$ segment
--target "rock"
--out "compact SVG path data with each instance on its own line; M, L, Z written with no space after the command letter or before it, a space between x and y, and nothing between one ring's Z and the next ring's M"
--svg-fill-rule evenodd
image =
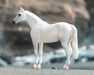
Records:
M6 68L0 68L0 75L28 75L26 74L31 75L31 74L36 75L93 75L94 73L94 71L92 70L74 70L76 69L72 70L58 70L44 69L38 69L24 68L19 68L15 67L17 68L13 67L8 67Z
M0 67L6 67L8 65L7 62L6 62L0 58Z
M1 3L0 10L1 10L0 14L2 14L1 18L5 21L3 22L5 29L4 27L5 31L7 28L5 27L8 27L8 30L17 30L18 32L19 28L17 25L10 26L12 25L11 22L11 20L15 17L13 17L19 9L20 6L24 7L26 9L31 11L35 13L41 18L46 21L50 23L61 22L59 21L63 22L65 22L63 21L71 23L77 26L79 33L79 35L85 34L84 35L79 37L79 40L82 41L86 36L88 30L88 26L87 24L90 18L89 14L86 8L86 4L84 0L70 0L72 1L66 0L67 1L63 0L59 0L61 1L55 0L43 0L45 1L41 0L19 0L21 1L17 0L2 0L0 1ZM30 29L27 29L27 30L22 26L20 27L21 30L21 27L23 28L22 29L26 31ZM7 4L7 8L6 6ZM28 26L27 28L29 28Z
M13 25L11 22L15 16L17 12L18 11L20 6L21 6L25 9L33 12L39 16L41 18L49 23L63 22L67 22L73 24L77 27L79 36L79 42L82 43L83 43L83 39L86 37L88 30L88 26L87 24L90 18L89 14L86 8L86 4L84 0L58 0L60 1L56 0L0 0L0 29L2 29L4 31L4 35L2 36L6 37L4 39L7 44L11 45L10 47L12 48L13 52L17 52L16 51L17 50L19 51L20 47L19 49L16 49L15 51L14 49L18 47L14 45L18 45L18 43L22 43L20 45L22 49L23 48L23 44L29 42L30 44L28 45L32 47L30 42L32 42L29 34L30 29L28 25L26 23L16 24L18 25ZM22 37L24 36L28 37L29 40L25 41L24 39L27 39ZM18 54L13 53L16 55L20 55L21 51L20 53L18 52L17 51ZM59 45L54 44L54 46L59 47ZM16 35L17 32L17 37L13 35ZM22 34L22 33L26 33L27 34ZM14 39L12 38L16 38L16 40Z
M57 67L52 67L52 69L57 69Z

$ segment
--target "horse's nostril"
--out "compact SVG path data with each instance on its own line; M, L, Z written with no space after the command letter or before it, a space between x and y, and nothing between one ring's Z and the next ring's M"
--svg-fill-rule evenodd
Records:
M15 24L15 21L12 21L13 24Z

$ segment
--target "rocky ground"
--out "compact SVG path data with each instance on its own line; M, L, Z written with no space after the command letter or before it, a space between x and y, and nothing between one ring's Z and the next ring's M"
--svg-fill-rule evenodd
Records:
M0 75L94 75L94 71L90 70L92 71L88 70L67 70L69 71L65 70L58 70L44 69L33 70L31 69L27 69L23 68L25 69L19 68L20 69L12 68L1 68L0 71Z
M0 71L0 75L93 75L94 73L94 71L84 70L67 70L69 71L65 70L58 70L44 69L33 70L31 69L26 69L18 68L20 69L12 68L1 68Z
M81 64L83 63L73 64L71 65L71 69L70 70L66 70L58 69L60 67L62 67L63 64L51 64L42 66L42 69L31 69L31 66L23 67L16 67L18 66L15 67L11 66L7 67L3 67L3 69L1 66L0 71L0 75L94 75L94 71L93 71L94 67L94 62L88 62L90 63L85 63ZM58 67L57 68L57 69L52 69L50 68L54 66L54 67ZM89 70L91 66L92 69L93 67L93 69Z
M83 63L79 62L80 63L71 63L70 68L70 70L94 70L94 62L87 62ZM58 70L61 70L64 64L65 63L57 63L55 64L42 64L42 69L50 69L54 68ZM31 69L33 64L32 65L20 66L7 66L10 68L14 68L12 67L17 68L25 68L29 69L27 68Z

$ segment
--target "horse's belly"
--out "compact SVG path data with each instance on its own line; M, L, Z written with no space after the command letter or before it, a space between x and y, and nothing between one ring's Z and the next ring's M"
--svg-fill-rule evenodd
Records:
M58 38L55 36L46 36L48 37L44 36L46 37L42 37L40 41L46 43L54 42L58 41Z
M47 30L42 32L40 35L40 42L48 43L53 42L54 42L58 41L57 30L55 29L50 29L52 30Z

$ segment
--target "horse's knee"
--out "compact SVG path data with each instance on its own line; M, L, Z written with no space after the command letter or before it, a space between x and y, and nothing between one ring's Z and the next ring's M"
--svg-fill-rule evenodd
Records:
M38 53L37 50L34 50L34 53L37 57Z
M42 52L39 52L39 57L42 57Z

